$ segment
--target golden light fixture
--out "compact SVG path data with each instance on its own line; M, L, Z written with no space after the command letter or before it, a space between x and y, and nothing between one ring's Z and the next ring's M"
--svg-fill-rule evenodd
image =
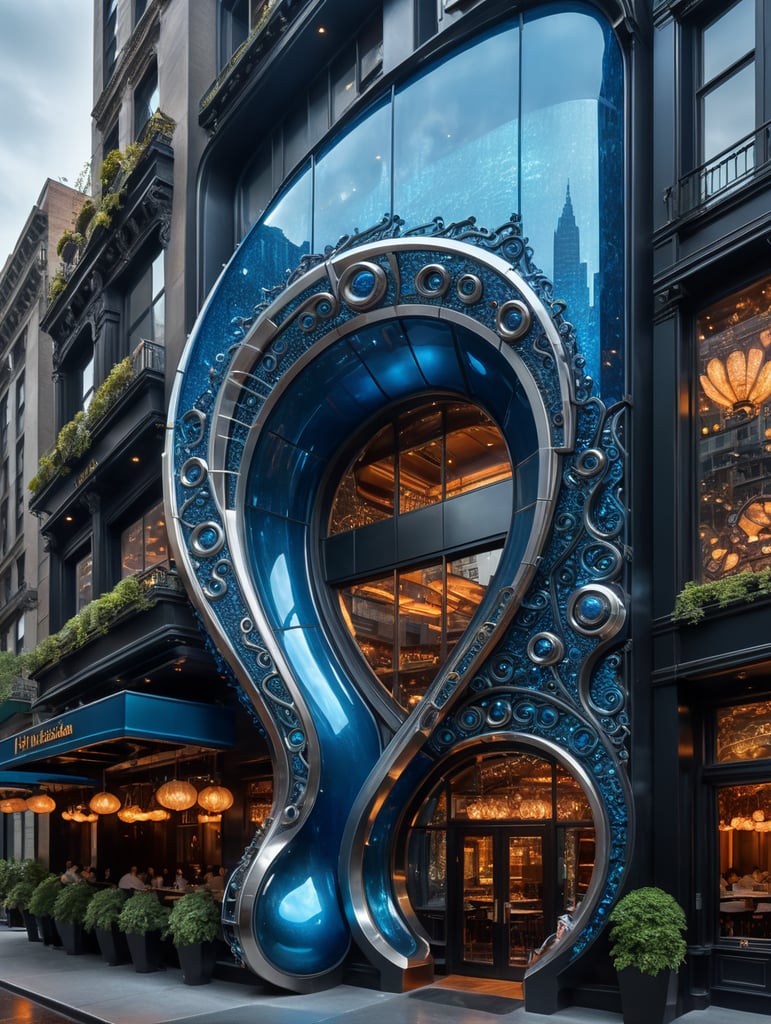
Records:
M89 809L98 815L110 814L117 812L121 807L121 801L119 797L109 792L103 791L94 795L89 802Z
M153 821L166 821L170 820L171 816L170 812L161 808L157 808L148 812L147 819Z
M744 506L739 514L737 526L746 534L748 542L757 542L761 536L768 537L771 532L771 499L764 495Z
M68 821L73 820L73 815L71 809L67 809L69 810L62 811L61 816L63 820Z
M219 785L211 785L203 789L198 795L197 800L199 805L211 814L220 814L232 807L234 800L233 793L226 787Z
M116 813L120 820L129 823L134 823L139 815L143 813L141 806L134 804L128 804Z
M194 806L198 797L198 793L194 786L188 782L174 779L162 785L155 794L156 801L164 807L172 810L181 811L186 810Z
M735 413L753 414L760 403L771 395L771 361L764 362L764 351L759 348L751 348L746 353L742 350L735 350L729 354L724 364L718 357L714 357L707 363L706 374L700 375L700 383L706 395L719 406Z
M50 813L56 809L56 803L47 793L39 793L31 796L25 802L28 809L38 814Z
M0 810L4 813L14 813L24 811L27 809L26 799L17 797L7 798L0 801Z
M222 814L213 814L205 813L203 814L198 814L197 818L200 824L213 823L221 823L222 819Z

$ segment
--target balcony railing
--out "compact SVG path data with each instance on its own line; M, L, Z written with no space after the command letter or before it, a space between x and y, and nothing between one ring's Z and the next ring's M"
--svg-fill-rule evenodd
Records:
M771 159L771 121L767 121L750 134L680 179L673 199L676 209L670 211L671 218L685 215L729 194L751 180Z
M131 359L136 377L143 371L151 371L163 374L165 370L165 349L163 345L143 339L137 345L131 355Z

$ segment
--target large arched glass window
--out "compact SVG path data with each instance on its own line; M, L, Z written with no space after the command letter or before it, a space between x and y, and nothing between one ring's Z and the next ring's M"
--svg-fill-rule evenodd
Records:
M465 536L465 544L436 551L437 517L443 515L442 506L485 487L490 489L490 500L511 501L509 485L502 494L495 486L510 481L513 469L502 433L481 409L465 401L435 400L404 411L370 437L341 477L333 500L328 527L329 536L358 531L365 544L368 528L389 520L409 520L406 529L378 535L394 541L382 543L382 571L336 585L343 620L377 679L405 709L416 704L469 624L496 570L504 537L490 538L484 522Z

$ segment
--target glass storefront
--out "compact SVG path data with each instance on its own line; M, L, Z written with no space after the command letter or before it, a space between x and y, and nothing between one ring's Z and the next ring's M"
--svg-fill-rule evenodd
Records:
M448 969L520 977L533 954L555 930L557 917L575 911L589 887L594 866L595 832L588 800L578 782L561 766L539 755L512 751L502 754L479 756L449 775L426 800L414 820L408 841L407 885L412 905L428 934L437 955L448 957Z
M768 353L771 342L771 277L732 295L702 311L697 320L699 388L699 528L702 578L706 581L749 570L756 571L771 565L771 360Z

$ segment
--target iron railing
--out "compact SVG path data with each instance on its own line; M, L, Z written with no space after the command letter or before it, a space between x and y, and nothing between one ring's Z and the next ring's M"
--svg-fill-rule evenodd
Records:
M729 194L751 180L771 159L771 121L767 121L754 131L694 170L679 180L674 197L676 209L670 211L672 217L683 216Z

